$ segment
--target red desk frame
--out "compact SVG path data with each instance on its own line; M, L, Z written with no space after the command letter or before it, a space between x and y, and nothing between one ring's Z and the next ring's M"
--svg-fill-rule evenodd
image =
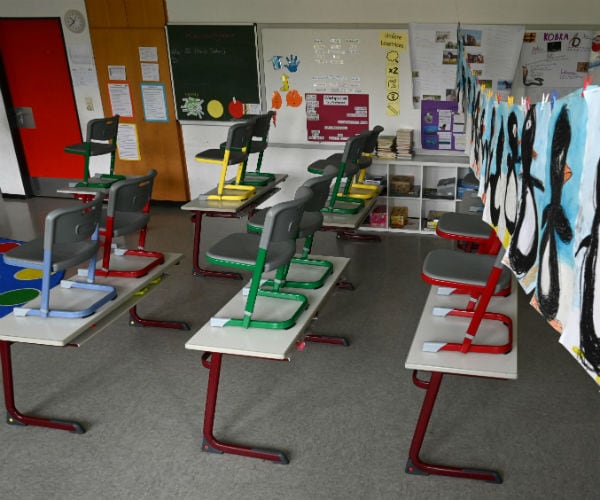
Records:
M37 322L47 322L48 329L59 322L64 326L55 328L62 331L54 338L44 340L34 337L22 336L23 340L19 340L22 330L28 328L21 323L11 325L10 330L18 331L13 340L9 340L10 334L2 330L3 324L0 318L0 335L7 337L0 340L0 360L2 367L4 398L7 415L7 423L12 425L35 426L51 428L82 434L86 431L81 424L75 421L33 416L21 413L16 407L15 398L11 347L13 343L20 342L61 347L77 347L107 326L117 317L127 310L131 313L145 294L161 282L165 269L177 263L182 256L175 254L165 254L166 262L151 271L148 276L136 279L126 278L98 278L98 281L111 284L128 283L125 287L116 285L118 292L117 298L107 304L93 315L87 318L73 319L49 318L31 318ZM144 320L138 317L138 326L154 326L189 330L189 326L183 322L177 322L154 320ZM72 330L68 325L70 321L73 326ZM6 320L13 322L12 318Z
M330 292L334 289L339 278L349 259L337 257L317 257L332 260L334 264L334 270L323 287L316 290L301 290L309 296L309 307L299 319L297 324L286 330L244 329L240 327L211 327L209 322L186 343L186 348L203 351L202 363L209 371L203 427L203 439L202 450L206 452L232 454L265 460L286 465L289 461L284 452L246 446L227 442L217 439L214 435L214 423L223 355L241 356L274 361L287 361L294 350L303 348L304 342L318 342L345 346L349 345L347 340L342 337L318 335L306 332ZM226 306L217 313L217 317L227 317L232 310L237 310L243 303L243 294L240 290L229 302ZM293 264L289 273L293 273Z
M462 338L468 325L468 319L457 317L442 317L431 314L433 307L454 307L462 301L459 295L437 295L437 287L432 285L404 367L413 370L412 380L416 386L426 391L412 439L405 471L409 474L424 475L437 475L480 480L501 484L502 480L499 471L468 467L458 467L425 462L420 457L421 449L444 375L453 375L508 380L517 379L517 283L513 276L512 281L513 293L506 297L493 297L490 302L493 309L511 317L514 329L513 344L512 350L506 354L492 354L473 352L466 353L451 351L423 352L423 343L433 333L443 341ZM504 334L502 326L491 324L482 327L478 334L479 341L492 344ZM418 372L431 372L428 380L418 376Z

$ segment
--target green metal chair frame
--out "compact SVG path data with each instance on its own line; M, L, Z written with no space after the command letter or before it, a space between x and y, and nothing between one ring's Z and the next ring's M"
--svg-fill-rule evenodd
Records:
M347 139L341 160L337 163L334 162L330 164L338 167L338 172L331 191L329 201L323 209L323 212L352 214L356 213L364 207L364 200L348 196L353 177L359 172L359 166L358 162L364 148L365 143L370 133L369 129ZM346 203L346 206L340 206L339 202ZM342 180L346 178L346 183L342 186Z
M264 282L263 287L269 287L276 290L283 288L293 288L316 289L321 287L333 270L333 264L328 260L310 258L315 233L322 227L324 217L322 210L326 203L329 196L330 186L338 171L337 167L329 165L325 170L322 176L310 178L302 185L311 190L312 196L306 203L299 227L298 238L305 238L300 256L294 256L289 263L294 264L317 266L325 269L322 274L317 280L289 280L287 276L289 269L285 272L285 276L281 280L271 279ZM261 209L254 213L248 220L247 229L252 232L260 233L263 229L266 214L268 209Z
M263 274L275 270L276 278L282 280L296 249L296 240L304 206L313 194L309 189L302 186L297 191L294 200L280 203L270 207L266 215L264 229L260 235L252 232L230 234L211 247L206 254L207 261L216 265L231 267L253 272L245 303L243 318L211 318L212 326L234 326L246 328L287 329L294 325L302 313L309 306L306 295L275 290L265 290L261 288ZM298 306L290 317L282 320L258 319L253 316L257 300L259 296L297 301Z
M86 142L74 144L65 147L64 151L68 153L82 155L84 159L83 181L76 184L77 187L93 187L108 188L112 183L125 178L125 176L114 174L115 159L116 155L119 115L115 116L90 120L87 125L86 138ZM100 181L89 182L90 177L89 166L91 156L100 156L100 155L111 154L109 174L100 174Z

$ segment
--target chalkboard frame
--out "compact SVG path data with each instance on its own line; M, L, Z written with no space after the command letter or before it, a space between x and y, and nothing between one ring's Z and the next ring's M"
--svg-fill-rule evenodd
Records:
M197 122L209 122L230 121L238 118L250 109L260 108L260 76L257 43L257 24L224 25L206 24L167 24L166 29L176 114L178 121Z

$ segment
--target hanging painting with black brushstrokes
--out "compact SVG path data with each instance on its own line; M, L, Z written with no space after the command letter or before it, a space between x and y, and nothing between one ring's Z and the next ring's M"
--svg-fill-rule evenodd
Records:
M600 270L598 256L600 239L600 87L594 87L586 90L584 97L578 101L585 103L587 110L584 123L577 117L577 128L587 135L582 160L582 171L580 181L580 209L575 220L574 250L575 269L572 311L563 329L560 341L600 385Z
M514 273L525 292L531 295L531 303L549 324L561 334L560 341L600 385L600 277L600 202L600 87L590 85L561 98L514 104L497 99L481 88L476 78L470 71L460 45L457 79L458 91L467 120L468 151L471 166L480 179L479 195L484 203L483 219L495 229L507 251L504 262Z

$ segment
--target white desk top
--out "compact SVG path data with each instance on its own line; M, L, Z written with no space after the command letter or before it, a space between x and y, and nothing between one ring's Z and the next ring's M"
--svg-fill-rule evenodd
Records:
M325 212L324 215L323 227L328 228L346 228L355 229L359 227L369 214L377 201L378 195L370 199L365 201L363 208L354 214L349 214ZM337 202L336 206L342 208L355 206L352 202Z
M86 318L45 318L32 316L16 317L12 313L0 319L0 340L56 346L63 346L74 343L79 344L86 340L116 319L121 313L126 311L142 299L146 289L150 289L154 285L153 281L161 277L166 270L181 260L182 254L165 253L165 263L153 269L145 276L137 278L96 277L96 283L109 284L116 287L117 297ZM51 289L50 302L51 306L65 304L73 308L86 305L98 297L97 292L92 291L84 293L75 289L69 289L56 286ZM124 269L126 259L142 259L142 257L113 256L111 258L111 266L119 267L119 261ZM41 302L39 298L27 303L32 306ZM72 277L74 281L82 278Z
M264 186L256 186L256 191L253 196L241 201L229 201L207 200L206 197L210 194L216 194L217 191L216 187L210 191L188 202L181 207L181 210L211 212L221 212L236 213L240 211L263 196L270 191L278 184L284 181L288 177L287 174L276 174L275 180ZM234 179L227 182L233 184Z
M517 310L518 284L513 276L511 296L505 297L493 297L487 310L507 314L513 320L513 350L507 354L464 353L447 351L425 352L422 349L424 341L435 341L462 342L468 324L469 318L443 317L433 317L432 312L433 306L446 307L458 306L462 308L466 305L468 297L464 295L441 296L436 294L437 287L432 286L405 363L407 369L441 372L494 378L517 379ZM481 344L492 343L499 344L506 340L506 328L497 321L483 320L474 341Z
M312 319L338 281L342 272L350 259L339 257L327 257L311 256L312 258L329 260L334 263L334 269L332 274L321 288L316 290L294 289L285 289L302 293L308 297L309 305L299 318L294 326L286 330L232 327L212 327L208 321L185 345L187 349L280 360L288 359L296 347L296 341L301 338L310 324ZM278 319L272 315L281 313L282 317L297 307L298 302L258 296L255 311L256 318L264 318L266 313L270 319ZM242 316L245 302L241 289L214 317ZM292 264L288 278L308 280L315 274L319 275L323 270L312 266L300 266ZM301 277L296 273L301 269Z

